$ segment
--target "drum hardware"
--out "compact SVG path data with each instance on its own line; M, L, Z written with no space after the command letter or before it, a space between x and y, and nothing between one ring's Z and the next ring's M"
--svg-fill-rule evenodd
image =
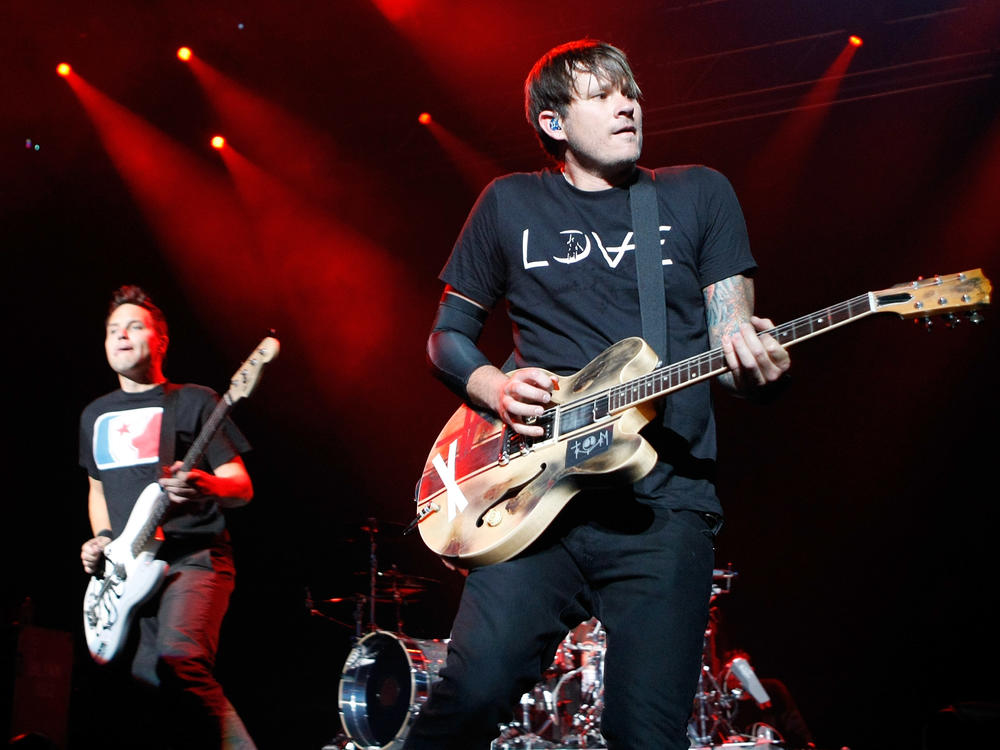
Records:
M402 606L416 599L428 589L430 584L439 583L437 579L403 573L394 565L387 570L359 571L354 575L368 577L370 582L369 589L370 614L369 630L373 632L378 629L374 613L374 604L382 603L395 605L395 632L403 634Z
M500 726L500 735L491 746L494 750L527 750L531 748L606 748L600 732L600 717L603 710L603 676L606 635L602 625L597 619L590 619L570 631L557 649L553 662L541 681L520 698L520 720Z
M385 534L390 530L401 533L404 528L402 524L390 522L379 522L375 517L369 517L366 522L358 527L361 532L367 535L369 548L369 565L368 570L356 574L368 577L368 617L367 628L368 632L376 632L378 628L376 620L376 606L380 596L384 598L387 594L384 587L380 588L380 577L384 574L379 571L377 554L379 533ZM396 597L394 600L397 606L397 630L401 631L401 598ZM358 637L364 628L358 627ZM393 596L398 592L392 591Z
M379 531L376 519L373 517L368 519L367 525L361 527L363 532L367 533L369 540L369 614L368 625L370 633L377 630L376 622L375 601L377 578L378 564L376 551L377 547L376 539Z
M600 622L593 619L582 624L569 633L557 650L553 663L542 682L521 697L519 720L501 727L501 734L491 747L495 750L518 750L530 748L606 748L600 732L600 721L603 708L603 672L606 647L606 634ZM716 640L719 618L717 598L730 592L738 574L730 568L714 569L710 598L710 620L705 632L701 671L688 731L693 746L709 747L736 740L762 741L779 748L781 743L770 736L765 739L736 734L730 722L744 691L740 682L729 678L733 663L722 665L716 654Z
M729 593L737 573L728 569L713 571L713 582L710 600L709 621L705 632L701 668L692 715L687 726L692 748L783 746L775 730L767 725L759 725L767 731L751 736L737 732L732 724L739 702L743 697L748 679L741 671L753 674L748 662L740 656L723 665L718 656L716 641L719 623L719 610L715 602L720 595ZM768 699L760 686L761 695L754 695L755 699Z
M352 527L354 531L365 534L367 538L369 564L368 569L354 574L367 579L367 593L356 592L347 595L330 597L314 602L310 590L306 589L306 608L310 615L317 616L344 627L353 627L355 643L366 634L380 630L377 620L376 605L390 604L395 606L395 632L403 633L402 606L414 600L427 590L431 584L440 583L437 579L403 573L394 566L380 571L378 561L378 549L381 538L393 533L400 534L404 525L391 522L380 522L374 518L368 518L364 523ZM318 609L315 604L339 604L349 602L354 603L353 626ZM351 542L358 541L352 537Z
M339 735L331 746L343 750L400 750L415 717L429 697L446 655L446 641L413 639L403 635L376 630L357 640L344 665L339 697L340 716L346 735ZM592 618L566 635L542 681L521 697L519 719L500 726L500 734L491 744L491 750L570 750L607 747L600 733L603 693L606 634L601 623ZM713 571L709 622L705 632L701 672L687 731L693 747L752 747L754 742L782 748L781 741L771 734L750 737L734 732L731 722L744 691L736 680L730 679L731 663L721 667L715 651L718 622L717 597L730 592L737 573L727 568ZM433 580L409 576L393 568L370 576L382 584L371 589L384 601L391 600L399 604L422 593ZM337 598L337 602L366 599L363 594Z

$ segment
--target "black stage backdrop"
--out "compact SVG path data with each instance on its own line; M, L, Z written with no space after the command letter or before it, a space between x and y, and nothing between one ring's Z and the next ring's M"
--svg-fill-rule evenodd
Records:
M224 388L231 372L272 325L284 346L257 393L234 414L255 447L247 459L257 488L254 503L230 516L238 547L239 583L224 629L218 673L262 748L318 748L338 731L337 686L353 630L351 604L322 601L363 592L370 551L365 519L379 521L378 564L436 581L402 610L403 631L420 638L446 637L462 586L415 537L397 534L412 515L412 491L433 439L457 403L426 371L423 346L439 293L436 276L477 193L495 175L545 164L521 111L521 84L533 60L556 43L589 35L616 43L630 54L645 95L645 165L704 163L728 174L742 200L758 262L758 310L779 322L898 281L977 268L997 275L1000 144L997 2L642 1L631 3L302 2L15 2L0 11L0 233L4 262L2 300L9 339L3 372L6 403L3 622L23 621L27 597L37 626L72 633L76 650L68 726L71 746L84 748L136 736L143 714L88 659L81 640L79 545L87 537L85 473L76 466L78 414L88 400L115 387L102 352L102 320L109 291L125 282L146 286L171 319L170 378ZM777 404L758 408L718 394L720 490L728 514L717 560L740 574L720 605L728 643L749 651L760 675L783 679L795 696L821 747L916 747L937 712L950 705L999 699L993 668L995 444L1000 326L988 310L985 325L931 331L888 317L873 318L793 348L794 385ZM493 325L483 344L499 361L510 348L504 325ZM379 605L378 626L396 631L396 611ZM74 66L75 87L54 72L63 60ZM229 156L208 146L215 133L227 135ZM845 51L850 33L864 37L845 67ZM198 58L187 67L174 54L185 43Z

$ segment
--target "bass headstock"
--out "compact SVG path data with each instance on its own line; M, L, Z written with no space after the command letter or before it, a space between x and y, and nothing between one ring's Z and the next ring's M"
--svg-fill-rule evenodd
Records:
M230 386L225 395L226 401L231 405L241 399L249 396L257 386L264 366L276 357L280 349L280 344L277 338L270 336L263 339L235 373L230 380Z

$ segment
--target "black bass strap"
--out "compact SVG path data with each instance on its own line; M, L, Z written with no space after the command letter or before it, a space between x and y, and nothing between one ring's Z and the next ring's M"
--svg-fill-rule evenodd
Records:
M169 467L174 463L176 447L176 413L179 394L182 386L167 382L163 386L164 391L163 408L160 433L158 461L161 467Z

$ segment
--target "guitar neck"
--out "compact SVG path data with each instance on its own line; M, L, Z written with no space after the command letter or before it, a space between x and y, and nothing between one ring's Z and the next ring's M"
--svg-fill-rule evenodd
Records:
M280 345L276 338L269 336L261 341L231 378L229 387L217 404L182 460L182 464L178 471L190 471L204 453L208 444L219 429L229 412L237 401L250 395L258 383L264 365L272 360L279 353ZM133 556L137 556L155 532L171 504L165 493L160 492L154 503L149 516L132 543Z
M659 368L648 374L611 388L607 393L609 412L614 413L660 397L682 388L723 373L729 369L720 347L672 364ZM873 293L869 292L832 306L782 324L766 331L784 346L789 346L877 312L878 303ZM897 301L904 301L910 296L905 292L901 292Z
M185 455L179 471L189 471L203 455L208 444L222 424L232 407L227 393L217 404L209 418Z
M209 442L218 430L232 407L227 393L218 403L196 438L185 455L179 471L189 471L203 455ZM145 546L148 541L155 533L171 503L165 493L161 493L156 500L147 520L135 537L132 544L132 552L135 557Z

